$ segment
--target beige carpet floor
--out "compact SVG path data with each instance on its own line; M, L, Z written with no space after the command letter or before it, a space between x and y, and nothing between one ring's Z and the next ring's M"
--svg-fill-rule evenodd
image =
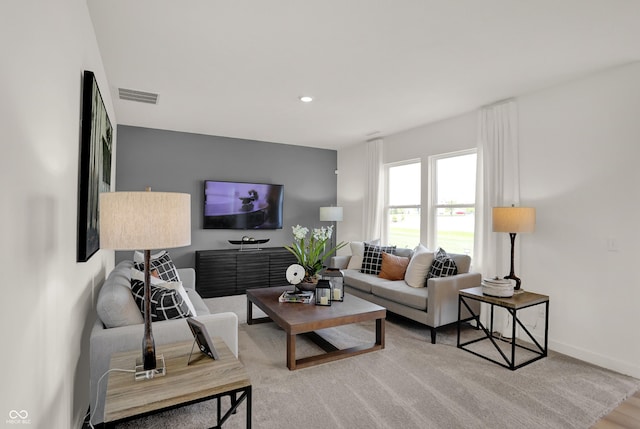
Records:
M285 333L271 323L249 326L245 323L244 297L235 297L222 303L227 310L237 311L242 322L239 328L239 354L249 373L253 384L253 427L262 429L339 428L587 428L640 388L640 380L625 376L552 352L548 357L515 371L510 371L455 347L456 332L453 328L438 335L438 345L429 344L429 330L399 317L390 316L386 325L386 349L379 351L293 372L285 367ZM197 428L214 426L215 402L210 401L121 424L118 428ZM322 332L338 345L352 345L373 340L374 323L365 323L326 330ZM224 427L232 429L245 427L245 409L244 404ZM297 342L299 357L320 352L315 345L302 339ZM214 310L221 311L218 301L210 304ZM467 328L464 335L476 335L477 331Z

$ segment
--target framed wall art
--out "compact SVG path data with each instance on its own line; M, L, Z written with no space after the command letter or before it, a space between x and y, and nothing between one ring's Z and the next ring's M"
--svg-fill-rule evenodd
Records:
M106 110L94 73L90 71L85 71L83 76L82 93L82 107L79 167L78 206L78 225L77 262L85 262L100 248L99 237L99 212L98 208L99 192L110 192L111 182L111 173L113 129Z

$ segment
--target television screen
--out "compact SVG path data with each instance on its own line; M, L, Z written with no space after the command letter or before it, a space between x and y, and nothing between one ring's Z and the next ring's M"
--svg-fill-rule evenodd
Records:
M205 180L204 185L204 229L281 229L283 216L284 185Z

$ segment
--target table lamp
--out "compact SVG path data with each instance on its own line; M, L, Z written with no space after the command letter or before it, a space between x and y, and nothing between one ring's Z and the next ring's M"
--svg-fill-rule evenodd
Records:
M151 192L148 187L146 192L109 192L100 194L99 219L101 248L117 250L144 250L144 335L142 345L142 369L136 371L136 378L152 378L156 375L165 375L163 358L157 360L151 324L150 279L150 259L151 249L164 249L191 245L191 233L190 194L158 192ZM158 360L162 367L158 367Z
M511 279L515 281L515 285L514 290L519 290L521 286L521 280L514 274L514 246L517 233L529 233L534 231L536 218L535 208L525 207L494 207L492 215L493 232L506 232L510 234L511 248L511 262L509 275L503 277L506 279Z

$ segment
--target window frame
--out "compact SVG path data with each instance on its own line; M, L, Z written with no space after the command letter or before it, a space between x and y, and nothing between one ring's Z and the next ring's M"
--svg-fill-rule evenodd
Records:
M474 208L474 212L477 207L477 192L475 194L475 200L473 204L438 204L437 184L437 163L439 160L474 154L476 155L476 167L478 152L477 148L468 149L429 156L429 183L428 185L430 198L428 198L427 207L428 212L427 231L427 246L431 249L436 249L437 245L436 239L437 237L436 231L437 211L441 208ZM474 186L477 190L477 172ZM474 243L475 241L475 226L474 228Z
M420 225L419 235L418 239L421 240L423 228L423 224L422 220L423 216L423 212L422 207L424 187L422 186L423 182L423 164L421 158L414 158L408 160L398 161L384 164L384 182L385 186L384 193L384 203L382 229L382 244L387 245L389 244L389 226L388 221L390 218L390 210L395 209L402 209L406 208L419 210L421 220ZM420 172L420 203L416 205L390 205L390 169L396 167L404 166L418 163Z

